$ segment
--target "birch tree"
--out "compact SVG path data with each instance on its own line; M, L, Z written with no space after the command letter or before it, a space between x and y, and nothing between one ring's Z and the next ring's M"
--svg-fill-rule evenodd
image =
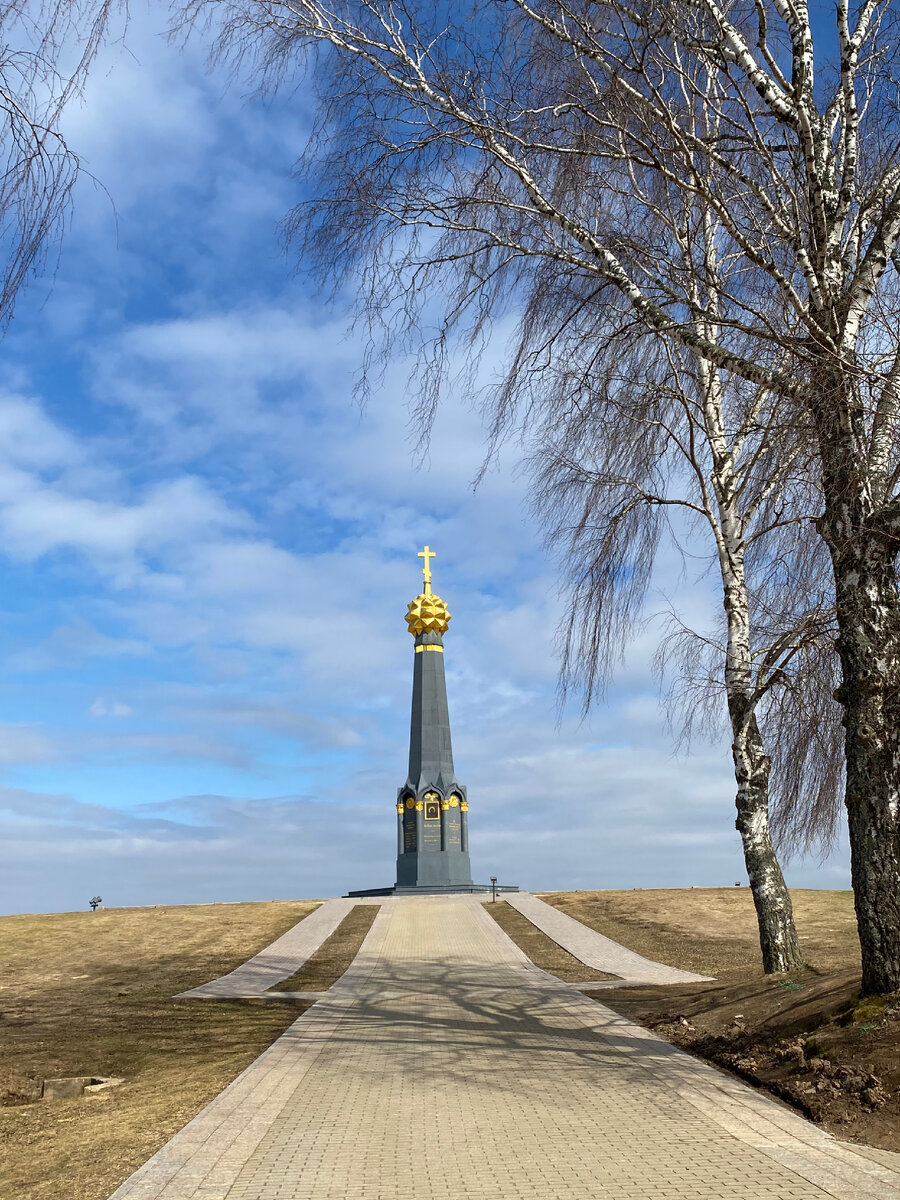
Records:
M834 832L841 761L839 732L829 688L824 713L820 694L833 658L830 584L819 540L805 528L819 498L797 465L808 453L808 432L802 428L775 455L767 445L775 412L772 398L732 381L691 355L654 361L653 347L630 333L617 358L613 377L586 376L579 368L579 331L567 356L560 345L552 384L545 371L539 430L530 457L534 482L534 507L561 558L568 601L563 632L563 684L581 687L586 710L614 668L635 626L647 623L647 595L660 539L672 532L668 514L681 513L680 535L690 535L690 558L702 560L707 540L721 588L724 631L693 628L674 610L659 655L660 666L682 676L669 691L669 712L680 706L686 730L719 728L724 705L730 729L736 784L737 824L756 910L764 970L768 973L797 969L803 962L788 891L773 843L770 801L774 795L782 846L830 841ZM766 739L776 744L774 773Z
M473 352L497 315L522 307L543 267L553 268L594 311L625 302L637 330L692 353L712 368L777 397L790 427L801 409L812 424L823 503L815 524L831 561L845 728L846 790L853 881L866 994L900 989L900 611L896 567L900 530L898 483L900 134L894 66L898 58L896 0L839 0L819 46L804 0L638 0L481 0L471 8L402 0L195 0L183 9L185 21L221 18L219 46L258 70L263 85L309 70L318 96L318 124L300 168L315 194L288 225L308 261L334 280L344 267L358 282L366 319L382 323L393 346L420 345L435 305L442 306L420 376L424 412L440 391L451 335L467 336ZM699 307L665 208L669 196L696 197L723 230L718 260L736 267L705 282ZM510 362L525 387L544 360L519 358L513 345Z

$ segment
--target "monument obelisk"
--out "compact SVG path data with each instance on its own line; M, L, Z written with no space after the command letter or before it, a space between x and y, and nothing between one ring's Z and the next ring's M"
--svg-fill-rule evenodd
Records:
M408 775L397 794L397 881L395 887L348 892L349 896L403 894L441 894L451 892L487 892L492 885L473 883L469 855L467 790L455 776L445 675L443 638L452 617L445 602L432 591L431 559L437 555L427 545L417 556L424 559L422 592L409 603L405 620L414 641L413 680ZM512 885L500 885L499 890L519 890Z
M468 801L465 787L457 781L454 770L444 664L443 636L447 631L451 615L443 599L433 593L430 561L435 555L427 545L418 556L424 558L424 590L407 606L406 623L415 640L408 776L397 797L398 838L397 887L433 888L472 887L468 842Z

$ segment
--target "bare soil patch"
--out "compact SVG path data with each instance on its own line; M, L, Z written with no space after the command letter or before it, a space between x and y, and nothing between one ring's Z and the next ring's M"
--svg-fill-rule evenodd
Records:
M161 1146L263 1051L309 1005L286 1002L262 1008L235 1002L174 1001L171 996L231 971L318 907L313 901L138 909L0 918L0 1143L0 1200L101 1200ZM48 1101L38 1100L42 1079L80 1075L125 1077L125 1084L92 1096Z
M747 888L547 894L543 898L581 921L651 959L716 977L715 983L614 989L591 993L595 999L784 1101L844 1140L900 1152L900 995L859 1000L859 956L851 892L800 890L792 892L797 923L808 966L787 976L765 976L761 970L752 898Z
M346 971L355 958L379 910L381 905L355 905L330 936L296 973L273 987L270 991L324 991L331 987Z
M487 912L536 966L566 982L584 982L616 979L614 975L595 970L585 965L562 948L529 920L505 901L489 902L483 904Z

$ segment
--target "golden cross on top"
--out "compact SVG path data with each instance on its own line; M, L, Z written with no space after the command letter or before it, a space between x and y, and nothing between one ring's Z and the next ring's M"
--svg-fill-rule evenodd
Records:
M431 590L431 580L432 576L430 566L430 559L436 556L435 552L431 551L427 544L423 551L419 552L417 556L424 559L423 573L425 581L425 591L427 595Z

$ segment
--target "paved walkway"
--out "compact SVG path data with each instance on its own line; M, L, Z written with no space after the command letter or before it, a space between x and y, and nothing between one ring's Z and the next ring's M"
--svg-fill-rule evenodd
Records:
M663 984L703 981L709 978L649 960L627 949L530 893L507 893L503 898L568 952L584 964L596 970L613 974L626 983ZM615 980L607 986L621 986ZM590 985L593 991L597 983Z
M341 980L205 1110L114 1193L114 1200L494 1200L853 1200L900 1200L900 1156L864 1157L787 1110L628 1022L534 967L491 919L476 898L389 899L384 903L354 963Z

